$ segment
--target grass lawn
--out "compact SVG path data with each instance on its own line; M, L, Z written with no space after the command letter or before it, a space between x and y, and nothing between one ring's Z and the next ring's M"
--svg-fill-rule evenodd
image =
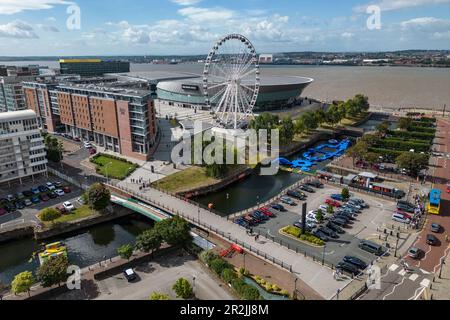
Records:
M221 181L220 179L217 179L207 176L205 168L201 167L194 166L187 169L177 173L170 175L165 178L154 183L153 185L158 188L171 192L176 193L183 192L194 189L211 185L215 184ZM232 165L229 170L228 175L232 175L243 167L240 165Z
M355 125L355 124L363 119L368 116L368 113L365 112L355 117L346 118L341 121L341 125L347 126L351 126Z
M48 228L52 226L52 224L61 223L68 223L88 217L95 214L96 212L85 205L79 208L78 208L70 214L65 214L63 215L59 218L52 221L47 222L43 222L46 227Z
M92 158L92 162L97 165L97 172L102 175L106 177L122 180L124 179L137 169L138 165L130 163L124 160L121 160L102 154Z

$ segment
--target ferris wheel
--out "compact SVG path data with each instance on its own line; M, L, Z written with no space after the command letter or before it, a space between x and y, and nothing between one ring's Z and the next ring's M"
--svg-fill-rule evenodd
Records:
M219 40L214 46L210 52L205 62L203 78L203 87L206 105L213 111L219 124L228 129L237 129L242 127L247 123L248 119L252 114L259 94L260 86L260 74L258 56L254 47L250 41L245 37L239 34L230 34Z

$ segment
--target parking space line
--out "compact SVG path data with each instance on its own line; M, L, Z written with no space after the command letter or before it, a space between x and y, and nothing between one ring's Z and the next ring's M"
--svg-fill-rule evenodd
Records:
M416 281L419 276L418 274L412 274L409 278L409 280L414 281L412 282Z

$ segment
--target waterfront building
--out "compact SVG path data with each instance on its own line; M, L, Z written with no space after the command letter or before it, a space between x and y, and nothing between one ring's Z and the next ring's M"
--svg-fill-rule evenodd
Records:
M0 183L9 182L19 180L22 184L22 180L28 177L33 177L47 172L47 161L44 140L40 132L36 114L31 110L23 110L3 113L0 113Z
M22 81L30 81L36 78L32 76L0 76L0 112L16 111L23 110L27 109L25 101L24 94L22 86Z
M121 73L130 71L130 63L126 61L112 60L90 59L60 59L60 70L61 74L77 74L83 77L91 77L102 76L108 73Z
M38 76L40 73L40 67L39 65L17 66L2 66L4 65L0 66L0 76L5 77L11 77L30 76Z

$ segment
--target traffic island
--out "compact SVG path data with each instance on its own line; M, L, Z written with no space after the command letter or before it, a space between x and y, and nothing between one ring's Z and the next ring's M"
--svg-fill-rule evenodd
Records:
M325 245L324 241L310 234L300 234L301 230L299 228L292 226L288 226L279 230L279 234L280 234L287 237L307 245L316 248L323 248Z

